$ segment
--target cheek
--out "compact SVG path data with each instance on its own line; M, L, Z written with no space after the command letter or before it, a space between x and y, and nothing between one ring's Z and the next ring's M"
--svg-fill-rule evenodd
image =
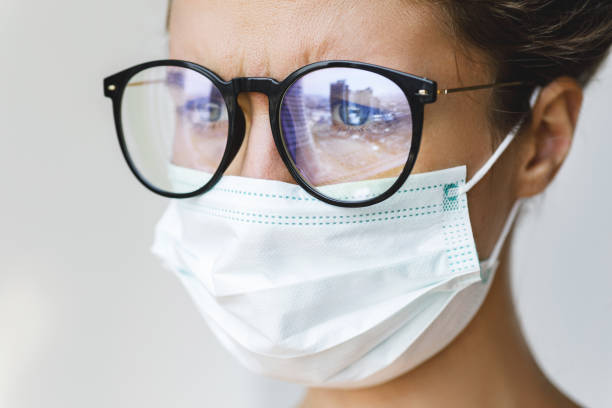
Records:
M424 126L419 154L413 172L418 173L465 165L467 166L468 178L480 167L492 153L491 143L493 136L487 124L487 117L485 104L464 95L442 96L435 104L426 105Z
M487 258L491 252L500 235L509 213L516 197L513 188L513 179L515 162L512 148L508 148L488 173L468 194L470 217L478 251L481 259Z

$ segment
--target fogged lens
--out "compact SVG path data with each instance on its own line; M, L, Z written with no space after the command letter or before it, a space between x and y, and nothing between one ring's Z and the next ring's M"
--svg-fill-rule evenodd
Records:
M143 70L131 78L124 91L121 108L121 118L124 137L129 156L140 175L151 185L166 192L175 193L190 193L206 185L210 180L220 164L226 147L228 134L228 114L224 100L220 92L210 80L198 72L185 68L173 66L160 66ZM188 173L190 177L175 177L178 173L183 174Z
M392 81L376 73L353 68L325 68L306 74L293 84L286 92L282 101L280 122L284 144L302 178L317 191L333 199L348 202L364 201L381 195L393 185L405 167L412 143L412 116L409 103L401 88Z

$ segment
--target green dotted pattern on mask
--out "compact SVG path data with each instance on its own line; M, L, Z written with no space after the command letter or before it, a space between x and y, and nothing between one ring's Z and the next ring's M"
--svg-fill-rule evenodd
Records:
M478 269L478 261L473 244L473 238L469 231L466 221L461 218L452 223L443 226L446 246L447 259L452 272L459 272ZM451 212L467 208L465 195L461 196L456 194L459 187L457 183L449 183L444 186L444 198L442 206L444 211Z
M267 193L249 191L245 190L224 188L217 185L211 190L232 194L251 197L255 197L279 199L297 201L320 201L314 197L308 196L283 195L279 194ZM417 187L400 189L393 195L432 190L444 187L447 184L435 184L433 185L429 185ZM342 200L349 201L357 199L365 199L374 197L380 194L367 194L369 195L357 196L346 196L339 198ZM195 189L199 187L191 184L185 181L179 180L173 180L177 185L190 187Z
M444 193L444 197L443 204L444 211L454 211L459 209L459 199L456 193L458 189L458 184L456 183L445 184L443 189Z
M189 209L208 215L240 222L274 225L309 226L316 226L371 223L388 221L425 216L455 211L466 207L464 203L460 206L460 199L452 194L458 186L458 182L453 183L426 185L397 191L403 193L426 191L440 188L444 194L443 203L424 206L410 207L401 209L371 212L347 215L325 215L317 216L313 215L291 216L269 214L210 207L203 204L196 200L181 200L179 203ZM317 200L313 198L305 198L288 195L281 195L262 192L255 192L233 189L215 188L216 190L231 194L256 197L290 200Z
M221 187L214 187L215 190L228 193L247 196L252 196L266 198L275 198L288 200L305 201L318 201L318 199L311 197L304 197L288 195L281 195L265 193L261 193L241 190L233 189L228 189ZM435 184L437 185L432 185L402 189L398 190L394 195L399 194L411 193L415 192L431 190L443 187L445 184ZM369 198L380 195L378 194L367 194L369 195L357 196L346 196L339 198L346 201L357 199Z
M185 207L196 211L199 213L240 222L270 225L314 226L357 224L362 224L403 219L429 215L442 213L441 205L432 205L394 210L371 212L361 214L328 216L289 216L259 213L208 207L194 203L184 203Z

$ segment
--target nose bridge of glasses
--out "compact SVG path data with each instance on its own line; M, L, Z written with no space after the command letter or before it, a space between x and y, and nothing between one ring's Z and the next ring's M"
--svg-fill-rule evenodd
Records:
M265 94L269 98L274 96L276 88L278 89L279 82L272 78L266 77L239 77L231 80L232 87L235 98L242 92L252 92ZM230 162L235 158L244 140L246 128L246 123L243 111L241 107L237 105L233 131L234 137L230 138L229 152Z
M232 80L233 89L235 96L242 92L259 92L264 94L270 96L275 88L279 85L279 82L272 78L264 77L239 77Z

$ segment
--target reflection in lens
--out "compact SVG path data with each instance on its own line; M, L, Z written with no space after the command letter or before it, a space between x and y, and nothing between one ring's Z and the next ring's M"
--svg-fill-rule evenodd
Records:
M161 66L143 70L131 78L125 89L122 101L121 116L124 136L129 155L134 165L140 174L148 183L161 190L173 193L190 193L202 187L208 182L219 166L227 144L228 128L228 114L224 100L220 92L209 79L197 72L186 68L173 66ZM170 170L175 166L190 169L200 177L191 177L189 183L171 176L176 173Z
M403 171L410 151L412 140L412 116L410 106L401 88L390 80L378 74L354 68L326 68L307 74L294 83L285 93L281 108L281 130L286 148L300 174L315 189L333 199L345 201L361 201L375 197L387 191Z

